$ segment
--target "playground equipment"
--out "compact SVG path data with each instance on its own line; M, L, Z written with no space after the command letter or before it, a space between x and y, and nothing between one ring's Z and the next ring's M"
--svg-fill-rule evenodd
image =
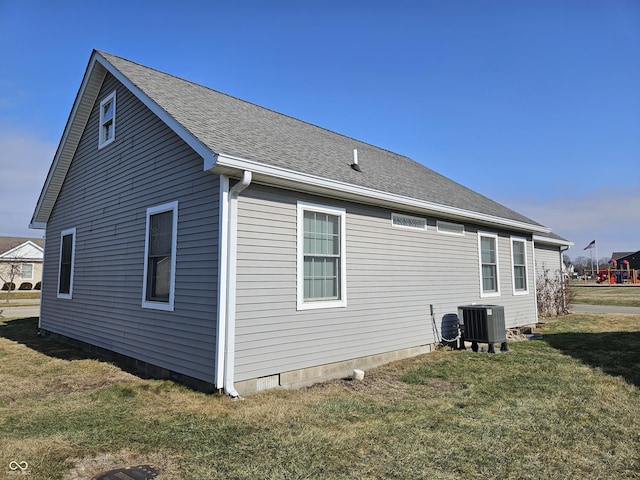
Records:
M640 272L634 269L630 269L629 263L626 259L619 263L621 268L615 268L618 266L615 258L608 261L609 267L606 269L599 269L597 276L597 283L608 282L610 284L640 284Z

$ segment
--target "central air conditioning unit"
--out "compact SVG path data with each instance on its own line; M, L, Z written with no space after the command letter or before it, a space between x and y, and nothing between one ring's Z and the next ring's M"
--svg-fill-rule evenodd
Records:
M458 314L459 320L462 326L463 337L460 343L462 349L464 349L464 341L472 342L472 351L478 352L478 343L488 343L488 353L495 353L494 344L498 343L502 344L500 350L504 352L508 351L506 337L504 310L503 306L493 305L470 305L458 307Z

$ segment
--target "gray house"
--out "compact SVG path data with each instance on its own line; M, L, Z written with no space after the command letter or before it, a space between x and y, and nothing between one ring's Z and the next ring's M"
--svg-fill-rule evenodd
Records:
M438 342L444 320L457 312L458 305L476 303L503 305L508 328L536 323L535 266L537 244L543 240L546 258L559 260L564 240L556 240L548 228L462 186L407 158L109 54L94 50L32 219L32 227L47 229L40 325L43 333L114 355L158 376L173 378L208 392L222 389L231 396L277 386L300 386L430 350Z
M561 278L562 274L567 272L563 262L563 254L573 243L553 233L543 235L533 235L535 260L535 273L537 279L545 275L551 278Z

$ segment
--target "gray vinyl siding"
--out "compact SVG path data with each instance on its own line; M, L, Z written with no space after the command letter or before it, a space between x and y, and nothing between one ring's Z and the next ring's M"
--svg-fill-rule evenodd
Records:
M243 380L437 342L430 314L430 304L434 305L437 328L441 329L443 316L456 313L459 305L474 303L488 303L504 305L508 327L535 323L535 295L533 291L533 261L532 242L527 238L527 249L529 294L514 296L512 287L511 232L498 232L501 297L481 299L477 228L467 225L464 237L437 233L434 218L429 218L426 232L391 226L391 210L304 195L268 187L252 185L239 198L237 310L236 327L236 381ZM296 311L296 230L297 200L346 209L347 307Z
M547 245L536 242L535 249L535 266L536 276L539 277L544 275L545 270L548 270L548 274L550 278L553 278L560 275L561 271L561 255L558 246Z
M42 328L207 382L213 382L216 340L219 177L204 172L202 159L125 88L108 74L98 97L47 226L41 321ZM167 312L141 308L147 208L178 200L177 262L174 312ZM70 301L56 297L61 230L76 227L76 240L73 297ZM117 89L115 143L98 150L99 101Z

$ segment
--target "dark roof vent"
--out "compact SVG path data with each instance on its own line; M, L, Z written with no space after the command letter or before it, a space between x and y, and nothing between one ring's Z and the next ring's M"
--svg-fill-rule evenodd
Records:
M361 170L358 163L358 154L357 149L353 149L353 163L350 165L352 169L358 172L361 172Z

